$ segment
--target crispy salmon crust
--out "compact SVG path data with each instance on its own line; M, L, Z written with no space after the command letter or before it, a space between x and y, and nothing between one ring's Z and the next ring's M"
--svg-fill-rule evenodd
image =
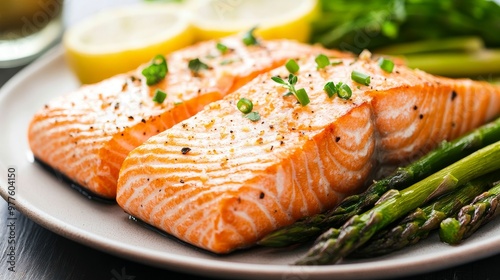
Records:
M116 184L120 167L127 154L150 137L195 114L208 104L219 99L247 83L259 74L280 66L288 59L310 54L324 53L330 56L344 57L348 54L285 40L260 41L258 45L248 46L244 45L239 35L215 41L203 42L173 53L167 57L169 72L161 82L149 87L141 73L145 65L130 73L119 75L96 84L84 86L74 92L51 101L35 115L30 125L28 135L30 147L36 158L60 172L84 188L101 197L114 199L116 194ZM194 73L188 66L189 61L196 58L210 67ZM151 101L157 88L167 92L167 99L161 104ZM215 46L219 42L229 48L224 54Z
M305 88L311 103L302 107L294 96L284 96L288 90L273 81L272 76L289 77L285 66L261 75L223 100L212 103L196 115L151 138L131 152L122 165L118 182L117 202L125 211L141 220L194 245L216 253L225 253L250 246L269 232L289 224L302 217L318 213L335 205L344 197L360 190L368 179L382 164L401 163L424 153L435 147L443 140L450 140L490 120L500 112L500 87L464 79L456 80L438 77L397 65L393 73L385 73L377 63L366 57L358 59L342 59L342 63L317 70L314 56L299 61L300 69L296 89ZM323 88L328 81L347 83L354 93L348 101L337 97L329 98ZM251 100L260 117L258 121L249 120L237 109L236 102L243 97ZM372 80L367 87L350 80L353 70L368 74Z

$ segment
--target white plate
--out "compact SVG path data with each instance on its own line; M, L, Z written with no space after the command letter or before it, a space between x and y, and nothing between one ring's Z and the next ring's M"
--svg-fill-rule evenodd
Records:
M18 210L36 222L56 233L94 248L150 265L195 274L220 277L263 279L368 279L411 275L456 265L492 255L500 252L500 219L495 220L462 245L454 247L440 243L435 234L418 245L384 257L358 261L349 261L338 265L305 267L289 265L304 253L305 249L275 250L259 248L237 252L226 256L217 256L194 248L146 229L129 220L127 215L116 205L105 205L87 199L61 182L38 166L28 160L29 151L26 134L29 121L33 114L46 102L52 98L77 88L78 84L70 72L64 60L62 49L58 47L22 71L4 86L0 93L0 195L7 198L7 168L12 165L17 171L17 181L15 198Z

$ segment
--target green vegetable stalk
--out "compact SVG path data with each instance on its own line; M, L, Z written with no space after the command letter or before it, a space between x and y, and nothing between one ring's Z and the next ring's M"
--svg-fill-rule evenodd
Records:
M295 263L299 265L314 265L333 264L345 257L364 244L378 232L416 208L443 194L458 188L471 180L496 170L500 167L500 141L479 150L424 179L401 191L392 190L390 195L386 196L375 206L365 213L354 216L338 230L329 230L320 237L317 244L313 246L305 256Z
M422 179L481 148L500 140L500 118L493 122L489 123L451 142L444 142L436 149L408 166L399 168L390 176L373 184L364 192L360 194L350 196L345 199L336 207L324 213L319 214L304 218L288 226L278 230L266 236L258 242L260 245L274 247L283 247L298 243L304 242L316 237L329 228L334 227L339 227L354 215L361 213L373 206L376 201L389 189L402 189L417 181Z
M499 212L497 208L500 201L500 183L493 187L493 188L477 197L471 204L463 207L460 211L457 218L449 218L441 222L439 234L442 241L453 245L459 243L464 239L470 237L478 228L487 223Z
M431 231L439 228L441 221L456 214L461 208L472 201L473 199L484 191L492 187L496 181L500 180L500 171L497 171L481 177L469 182L462 187L450 193L443 196L422 208L418 208L407 216L395 226L382 231L377 234L364 246L354 252L351 256L358 257L373 257L389 253L417 243L421 240L426 238Z
M500 6L496 1L482 0L440 1L431 0L409 1L398 0L378 1L350 0L321 0L321 15L313 22L312 42L322 44L327 47L352 51L358 53L365 49L373 50L392 45L411 42L444 39L454 37L468 37L472 36L481 38L488 48L500 48L500 37L497 32L500 28Z

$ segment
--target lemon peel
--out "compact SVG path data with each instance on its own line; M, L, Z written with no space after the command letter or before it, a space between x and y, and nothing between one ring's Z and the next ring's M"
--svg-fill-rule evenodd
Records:
M176 4L141 4L105 10L69 28L64 34L63 43L66 53L66 60L80 81L85 84L97 82L109 77L132 70L159 54L165 55L175 50L191 45L194 41L194 35L189 13L185 12L181 6Z
M290 39L302 42L308 42L310 38L311 28L311 22L315 16L319 14L319 4L317 0L297 0L293 1L287 0L211 0L197 1L191 0L186 4L187 8L195 15L193 18L193 25L197 32L197 40L207 40L226 36L244 31L257 26L256 35L266 39Z

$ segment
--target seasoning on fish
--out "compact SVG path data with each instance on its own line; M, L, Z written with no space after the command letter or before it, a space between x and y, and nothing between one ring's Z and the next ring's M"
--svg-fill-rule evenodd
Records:
M203 42L173 53L167 57L157 56L149 63L132 72L116 76L93 85L87 85L69 94L51 101L34 116L29 128L29 143L34 156L39 160L65 175L88 191L101 197L114 199L116 194L116 185L119 169L126 155L133 149L150 137L195 114L208 104L239 88L260 74L282 65L289 59L309 54L326 53L333 57L344 57L350 54L284 40L249 42L254 37L246 34L245 37L239 36L228 37L220 40Z
M287 89L272 77L288 77L290 72L284 66L261 75L243 87L219 101L212 103L196 115L151 138L131 152L122 165L118 182L117 202L128 214L194 245L216 253L226 253L253 245L259 239L270 232L306 216L321 212L335 205L345 196L359 191L382 164L396 164L409 160L434 148L444 139L451 140L490 120L500 112L500 87L465 79L455 80L437 77L396 64L390 74L365 54L358 59L342 59L342 63L318 68L314 56L299 60L296 87L306 89L310 102L304 106L292 96L286 95ZM236 105L242 97L253 101L253 111L259 112L260 120L255 122L248 121ZM369 85L361 85L350 78L354 70L370 77ZM351 91L348 99L326 94L324 88L329 81L328 91ZM190 151L184 155L179 154L181 147L189 147Z

